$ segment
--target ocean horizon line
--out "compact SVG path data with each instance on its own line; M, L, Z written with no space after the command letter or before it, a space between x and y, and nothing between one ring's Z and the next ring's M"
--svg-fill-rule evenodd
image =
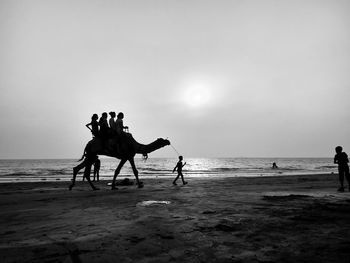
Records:
M258 156L252 157L248 157L240 156L238 157L185 157L185 159L326 159L333 158L333 156L319 157L310 156L312 157L305 156L297 157L287 157L289 156L278 157L274 156L270 157L256 157ZM0 160L6 160L4 161L13 160L64 160L72 160L76 159L78 161L80 157L61 157L59 158L0 158ZM150 157L147 159L177 159L177 157ZM104 159L119 159L117 158L100 155L99 158ZM138 159L138 158L142 159L142 156L134 158Z

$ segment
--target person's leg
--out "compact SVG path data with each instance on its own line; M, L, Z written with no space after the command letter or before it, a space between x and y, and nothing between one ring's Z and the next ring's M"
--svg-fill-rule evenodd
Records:
M97 180L99 183L99 168L97 171Z
M349 189L350 192L350 178L349 167L346 167L344 171L345 177L348 183Z
M76 177L79 171L86 166L86 160L85 160L77 166L73 168L73 177L71 181L72 181L71 185L69 186L69 190L73 190L72 189L75 185ZM84 179L84 174L83 177Z
M340 188L339 187L338 191L344 191L344 169L342 167L338 167L339 176Z
M130 164L132 168L136 181L136 182L138 186L138 188L142 188L144 186L143 182L139 181L139 179L138 174L139 174L135 164L134 158L130 158L129 161Z
M99 190L99 188L95 187L92 183L90 178L91 166L93 165L93 161L91 161L88 157L86 161L87 163L87 164L84 171L84 175L90 185L93 190Z
M180 175L178 174L176 178L174 179L173 184L176 185L176 182Z
M184 178L182 173L181 172L181 177L183 185L187 184L188 183L184 181Z
M114 190L117 190L117 187L115 185L117 176L118 176L123 166L127 161L127 159L121 159L120 164L119 162L118 166L115 171L112 183L112 188L110 189Z

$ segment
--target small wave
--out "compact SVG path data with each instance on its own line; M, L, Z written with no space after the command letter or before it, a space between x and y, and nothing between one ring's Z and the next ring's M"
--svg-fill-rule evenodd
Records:
M46 174L62 175L68 175L72 173L72 171L71 170L63 169L47 169L45 173Z
M32 176L36 176L36 173L20 172L13 172L15 173L2 174L1 177L19 177Z
M286 171L302 171L306 169L291 167L281 167L277 169L273 169L275 170L279 171L277 170Z
M165 169L149 168L140 168L139 170L143 172L147 172L151 173L154 172L163 172L161 173L172 171L169 169Z
M160 172L154 171L152 172L142 171L139 173L146 175L164 175L171 174L171 173L170 171L162 172L158 171Z
M335 165L324 165L326 166L320 166L314 168L319 170L320 169L333 169L338 167Z
M235 171L239 170L239 168L231 167L221 167L217 168L213 168L209 170L211 171L216 172L226 172Z
M143 201L136 204L136 206L145 206L160 205L167 205L171 203L170 201L161 201L150 200L146 201Z

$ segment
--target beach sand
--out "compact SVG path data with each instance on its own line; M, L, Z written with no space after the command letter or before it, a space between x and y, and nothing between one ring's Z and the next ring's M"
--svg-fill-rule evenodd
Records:
M136 186L120 186L118 190L112 192L106 181L97 183L100 191L92 191L87 182L78 181L73 191L68 191L69 182L13 183L0 185L0 262L255 262L350 262L350 192L337 193L338 184L337 175L307 175L275 177L199 179L188 178L189 185L171 186L172 179L144 179L145 187L139 190ZM160 201L155 203L143 201Z

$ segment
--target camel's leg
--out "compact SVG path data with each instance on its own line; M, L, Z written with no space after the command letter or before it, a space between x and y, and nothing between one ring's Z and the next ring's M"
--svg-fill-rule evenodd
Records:
M127 159L121 159L121 160L118 166L115 171L112 183L112 188L111 188L112 190L117 189L115 186L116 179L119 174L121 170L121 169L125 163L126 163Z
M74 187L76 179L76 177L79 171L86 166L86 162L85 160L77 166L73 168L73 176L71 185L69 186L69 190L72 190L73 186Z
M136 179L137 184L139 188L142 188L143 187L143 183L139 181L138 174L138 169L137 171L135 163L134 158L130 158L129 161L131 166Z
M84 172L84 177L86 178L93 190L100 190L94 186L91 181L90 176L91 171L91 167L93 163L96 158L88 158L90 159L86 160L86 166Z

